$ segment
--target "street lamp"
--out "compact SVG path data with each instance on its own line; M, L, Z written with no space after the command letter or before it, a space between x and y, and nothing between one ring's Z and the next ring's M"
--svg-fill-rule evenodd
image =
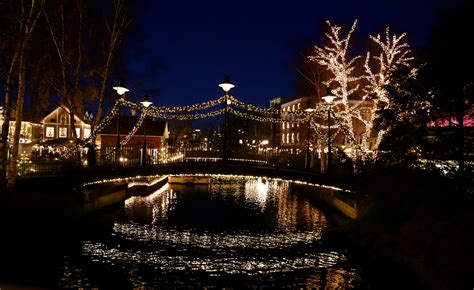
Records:
M230 100L228 100L228 98L230 89L234 88L235 86L234 84L230 83L230 77L226 75L223 82L219 84L219 88L220 87L224 90L225 94L225 104L224 121L224 125L223 148L222 157L223 163L226 163L228 158L227 151L227 133L228 113L228 105L230 104Z
M306 154L305 167L309 172L310 168L311 161L310 148L311 130L311 117L312 111L313 113L315 109L311 108L308 108L304 110L307 112L308 116L308 122L307 141L307 147Z
M147 108L153 103L149 100L149 96L147 94L143 97L145 98L140 102L144 108L142 113L145 115L144 118L143 122L144 130L144 139L142 151L141 165L144 166L146 165L147 161L147 149L146 130L146 112Z
M117 85L113 86L113 89L117 92L118 96L117 102L118 102L117 120L116 131L117 129L117 134L115 152L115 164L120 164L120 150L121 152L120 146L121 148L120 141L120 125L121 107L121 103L124 99L124 94L130 90L124 86L124 81L121 79Z
M327 87L327 95L321 98L329 105L328 108L328 138L327 142L328 146L328 161L327 170L326 172L328 176L331 176L332 170L332 162L331 141L331 122L330 118L331 112L331 107L332 103L336 97L336 96L332 95L331 88Z

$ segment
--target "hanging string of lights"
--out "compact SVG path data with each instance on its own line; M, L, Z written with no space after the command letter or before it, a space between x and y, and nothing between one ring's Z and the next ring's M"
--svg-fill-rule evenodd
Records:
M174 113L185 112L201 110L207 109L218 105L224 102L225 100L225 96L221 96L221 97L217 99L204 102L187 106L175 107L155 107L151 106L149 107L150 111L150 114L165 113Z
M135 134L136 132L142 124L147 114L142 113L139 119L127 136L120 142L121 147L122 146L126 145Z
M151 107L146 108L141 105L127 100L117 100L109 112L90 135L89 137L75 145L68 151L67 155L70 155L89 142L96 137L98 133L106 127L118 113L119 106L123 105L137 111L142 111L141 115L139 119L132 129L120 143L122 146L127 144L135 134L144 121L146 115L154 117L165 120L193 120L213 117L224 114L225 108L220 109L205 113L177 114L172 114L187 111L192 111L206 109L223 103L225 99L223 96L218 99L183 107ZM260 122L265 122L278 123L282 122L295 123L305 123L309 122L311 129L315 131L318 136L324 136L322 129L327 129L328 125L323 125L313 119L316 118L324 118L327 111L325 106L318 104L309 112L304 110L288 111L261 107L239 101L239 100L229 95L230 101L228 108L228 112L236 116ZM332 109L331 112L338 124L333 127L337 130L331 138L334 139L337 134L341 130L355 142L352 135L347 132L347 129ZM234 105L241 110L237 109L230 105ZM146 114L142 112L146 110ZM269 114L272 116L264 116Z
M98 133L104 129L112 120L117 114L120 105L120 101L118 99L114 104L110 111L108 113L101 121L94 130L89 136L89 137L82 141L82 145L89 143L92 139L96 137Z
M214 117L223 114L225 110L226 109L222 108L217 110L205 113L193 114L174 114L176 115L170 114L166 114L153 112L149 114L157 118L167 120L192 120L208 118Z
M311 118L309 114L298 116L293 116L292 118L286 117L288 118L276 117L269 117L253 114L255 113L249 113L237 110L231 107L230 106L229 111L229 112L237 116L248 119L261 122L267 122L278 123L282 122L295 123L303 123L308 122L309 118Z
M98 135L97 134L107 126L118 112L119 104L120 100L116 101L111 109L94 130L88 137L83 140L78 141L76 144L72 144L72 146L67 146L65 150L65 157L68 158L72 156L76 151L83 147L88 143L94 138Z

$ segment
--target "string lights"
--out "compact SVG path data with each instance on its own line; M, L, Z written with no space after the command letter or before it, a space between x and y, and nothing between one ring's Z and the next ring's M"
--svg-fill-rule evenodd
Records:
M357 24L356 19L347 33L343 35L341 26L334 25L327 21L329 32L325 34L329 44L322 47L314 45L314 54L307 57L322 66L330 75L329 79L322 83L332 88L332 93L337 97L333 104L334 109L333 114L339 126L339 131L346 135L350 147L363 152L370 152L369 139L373 134L373 124L376 117L376 112L381 104L387 105L388 101L384 87L388 82L388 74L399 64L407 65L413 58L409 56L409 45L404 41L406 34L397 35L391 33L389 28L386 28L384 39L380 34L369 37L381 50L380 54L373 56L368 52L362 69L358 68L360 62L361 54L351 58L348 53L349 43ZM359 145L356 138L355 127L358 125L362 126L362 138ZM376 136L375 149L380 144L384 131L379 131ZM359 96L358 100L349 99L354 96ZM320 127L314 124L313 128Z
M364 136L364 140L371 137L373 126L374 120L378 117L377 113L377 109L381 107L385 108L390 105L386 90L383 88L389 83L389 75L397 65L404 65L408 66L410 61L415 58L407 56L411 53L410 47L404 40L406 33L399 35L389 33L391 28L387 27L385 31L385 39L382 39L381 35L370 36L371 40L381 48L380 54L370 58L370 53L367 54L364 66L366 75L365 77L368 83L364 89L365 94L363 99L371 99L373 103L370 113L369 125ZM386 131L382 130L377 132L375 147L378 147ZM370 65L371 61L376 63L376 67L378 71L374 70Z

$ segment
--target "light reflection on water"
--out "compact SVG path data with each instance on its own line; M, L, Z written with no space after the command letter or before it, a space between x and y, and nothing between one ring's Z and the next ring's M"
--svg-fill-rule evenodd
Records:
M72 262L70 257L66 257L61 287L104 286L108 283L94 280L88 269L120 274L120 279L131 287L152 286L246 287L250 286L332 288L352 288L360 286L359 273L350 266L345 255L323 244L324 235L329 226L326 216L301 194L292 191L288 182L257 178L249 179L220 177L208 185L189 185L168 184L150 195L143 197L130 197L125 204L125 216L115 221L111 235L104 239L83 241L81 261L84 265L82 270Z

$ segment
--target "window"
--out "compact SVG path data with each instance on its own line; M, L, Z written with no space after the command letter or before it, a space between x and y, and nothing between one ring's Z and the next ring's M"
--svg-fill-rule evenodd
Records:
M59 128L59 137L62 138L67 138L67 128L63 127L61 128Z
M287 133L286 136L286 143L289 143L289 133Z
M293 113L295 110L295 105L293 103L292 108Z
M62 116L61 114L60 120L60 124L62 125L66 125L67 123L67 115L63 114Z
M297 109L300 110L300 105L302 104L298 103L297 105Z
M286 135L282 134L282 143L285 143L285 136Z
M81 136L81 129L79 128L75 128L77 138L79 138L80 140Z
M293 144L295 140L294 139L294 133L291 133L291 141Z
M296 139L297 137L297 142L301 141L300 140L299 136L299 132L298 131L296 137L297 135Z
M54 138L55 136L55 132L54 127L46 127L46 137L49 138Z
M89 138L91 133L91 130L87 128L84 128L83 136L84 134L83 138Z
M287 129L291 128L290 127L290 123L288 121L287 123Z

